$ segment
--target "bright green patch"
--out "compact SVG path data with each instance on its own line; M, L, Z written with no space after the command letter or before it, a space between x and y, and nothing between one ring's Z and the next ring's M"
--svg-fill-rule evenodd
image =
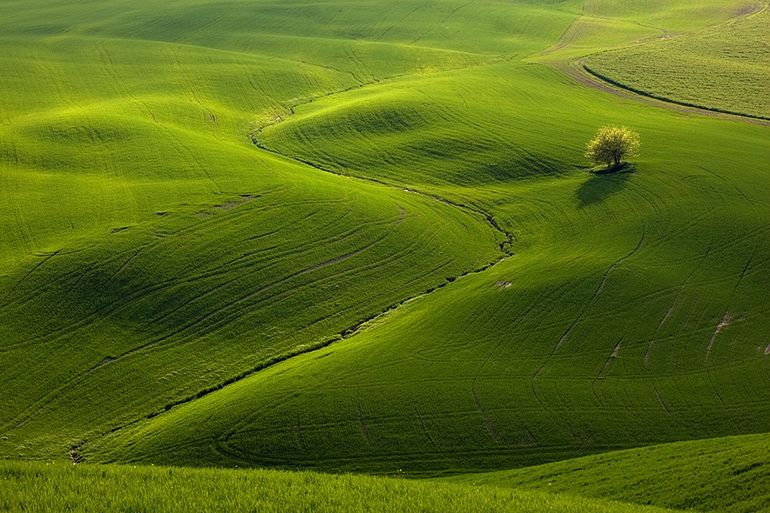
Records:
M586 64L593 70L625 86L649 95L672 100L680 103L770 119L770 95L766 89L770 79L770 11L766 10L704 31L671 37L667 36L656 42L603 53L590 57Z

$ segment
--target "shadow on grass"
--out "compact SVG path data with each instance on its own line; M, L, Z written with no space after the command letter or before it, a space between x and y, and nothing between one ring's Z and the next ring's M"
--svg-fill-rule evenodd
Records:
M630 177L636 170L635 166L628 164L623 164L620 166L611 168L592 171L589 178L581 184L576 193L580 208L584 208L603 201L620 191L623 188Z

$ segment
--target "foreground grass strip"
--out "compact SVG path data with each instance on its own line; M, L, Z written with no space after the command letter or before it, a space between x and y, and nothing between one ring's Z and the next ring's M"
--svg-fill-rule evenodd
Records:
M298 473L258 470L223 470L74 465L5 462L0 464L0 510L10 512L39 512L54 511L110 513L120 511L164 513L177 512L216 512L251 511L264 513L289 511L298 512L442 512L576 513L590 511L596 513L654 513L666 510L536 492L523 492L498 488L412 481L399 479L344 475L327 475L305 472Z

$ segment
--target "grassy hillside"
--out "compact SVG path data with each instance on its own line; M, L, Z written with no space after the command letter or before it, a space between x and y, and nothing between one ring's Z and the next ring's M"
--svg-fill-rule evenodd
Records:
M683 509L737 513L756 513L770 510L770 491L767 486L770 470L767 456L770 451L770 436L762 434L675 443L585 457L536 467L453 478L452 482L543 490L553 493L568 493Z
M609 49L653 41L662 38L667 38L673 34L689 33L726 22L748 12L753 12L763 6L763 0L724 0L720 2L689 0L642 0L630 3L613 0L584 0L574 7L576 18L552 46L528 59L539 62L564 62Z
M0 402L3 453L13 455L65 454L80 440L159 411L293 353L329 343L389 307L499 258L502 236L479 214L404 191L338 178L255 149L248 136L253 126L289 111L292 102L360 84L353 71L233 49L244 40L215 44L209 39L234 32L217 27L193 32L191 11L177 7L178 26L187 28L187 41L174 43L158 39L171 34L163 25L147 40L127 39L129 21L115 22L124 15L165 19L153 2L129 11L125 4L105 2L102 9L46 2L2 6L4 29L2 86L0 137L2 261L0 280L3 383L8 392ZM464 66L476 57L455 51L409 49L392 43L378 46L381 76L421 68L408 53L427 55L435 68ZM41 8L53 25L39 26Z
M196 470L144 467L50 465L27 463L0 463L0 508L7 512L66 511L76 513L100 513L106 511L123 511L160 513L186 511L206 513L239 511L339 513L348 512L436 512L575 513L589 511L600 513L663 513L668 510L572 497L563 497L537 492L523 492L484 487L418 482L406 480L344 475L337 476L308 473L294 473L258 470Z
M767 431L770 420L768 327L770 148L767 127L673 112L583 87L546 64L666 33L724 23L752 1L587 1L326 3L181 0L167 3L106 1L89 4L62 2L6 2L0 8L3 39L0 110L0 362L5 393L0 400L0 455L12 457L191 465L298 467L432 475L507 468L662 442ZM626 173L588 174L582 147L598 126L629 123L642 134L643 154Z
M624 86L649 95L691 105L770 119L770 96L767 92L767 84L770 80L770 13L765 5L759 13L749 8L741 12L741 18L693 34L667 35L658 41L624 49L605 52L590 57L586 62L589 69Z
M455 472L526 465L612 449L693 438L765 431L770 415L765 385L768 371L766 287L770 252L765 235L768 147L765 128L670 112L578 87L547 67L511 63L445 73L429 79L404 78L322 99L296 108L296 116L262 130L258 143L323 168L390 182L419 184L419 188L490 212L515 238L511 256L483 273L471 275L394 312L345 343L292 360L217 393L86 446L89 457L114 461L280 465L380 471ZM628 120L642 133L644 152L632 173L593 176L581 170L583 145L597 125Z
M499 60L500 55L479 53L475 37L462 41L453 36L470 21L487 33L486 45L509 35L511 26L486 31L490 19L500 16L500 6L490 3L466 16L458 3L420 11L421 2L405 2L392 9L371 1L339 14L324 7L238 2L214 6L205 2L130 3L112 1L91 5L43 2L8 2L2 5L3 43L0 112L0 228L5 237L0 252L0 364L7 393L0 402L0 447L5 456L66 456L72 446L210 391L296 353L329 344L353 333L361 324L403 301L499 260L504 237L481 212L394 187L341 178L256 148L249 137L256 128L289 115L295 104L406 73L427 76L443 69L465 68ZM506 45L510 53L545 44L572 16L534 3L514 9L526 38ZM444 30L425 34L425 17L445 16ZM373 19L385 24L375 31Z

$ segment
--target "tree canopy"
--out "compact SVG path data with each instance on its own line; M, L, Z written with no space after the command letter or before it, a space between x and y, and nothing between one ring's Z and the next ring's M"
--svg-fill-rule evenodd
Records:
M588 142L586 150L586 157L597 164L605 164L608 168L613 167L619 167L622 163L624 159L638 155L640 144L640 139L637 133L626 127L604 126L598 130L594 138Z

